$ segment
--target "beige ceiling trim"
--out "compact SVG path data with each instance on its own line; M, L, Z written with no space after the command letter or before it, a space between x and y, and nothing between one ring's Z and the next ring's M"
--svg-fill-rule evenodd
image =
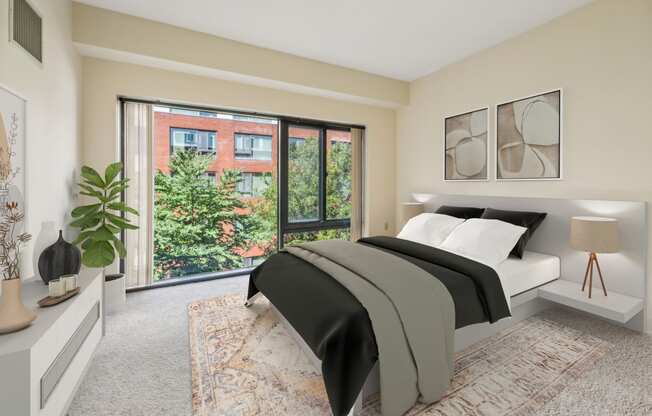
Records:
M177 72L229 81L301 94L321 97L372 106L395 109L401 107L401 104L395 102L380 100L311 87L242 74L211 68L168 60L127 52L114 50L75 42L75 45L82 56L138 65Z

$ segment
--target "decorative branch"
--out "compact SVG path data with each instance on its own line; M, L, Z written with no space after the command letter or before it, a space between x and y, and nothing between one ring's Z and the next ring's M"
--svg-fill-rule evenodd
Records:
M20 279L20 266L21 250L26 243L30 241L32 237L29 233L23 232L18 233L18 229L17 225L23 221L25 216L23 211L19 210L17 202L6 202L4 213L0 220L0 268L3 280Z
M19 120L17 115L13 113L10 118L9 130L7 140L7 147L0 146L0 150L3 154L0 154L0 189L7 190L20 171L20 167L13 167L12 160L16 156L15 147L18 138Z

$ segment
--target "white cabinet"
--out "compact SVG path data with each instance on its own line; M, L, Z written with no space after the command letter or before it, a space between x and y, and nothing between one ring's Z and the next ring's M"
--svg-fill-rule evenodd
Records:
M81 293L58 305L47 308L38 308L36 302L47 295L47 286L38 278L27 279L23 285L23 302L37 313L37 319L25 330L0 336L0 414L15 416L60 416L65 414L102 336L102 276L100 270L82 270L79 279Z

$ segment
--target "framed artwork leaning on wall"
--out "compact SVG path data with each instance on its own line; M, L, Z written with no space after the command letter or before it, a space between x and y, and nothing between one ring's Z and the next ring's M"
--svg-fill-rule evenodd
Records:
M488 108L483 108L444 118L444 181L488 181Z
M562 89L547 92L496 105L496 180L558 180L562 178Z

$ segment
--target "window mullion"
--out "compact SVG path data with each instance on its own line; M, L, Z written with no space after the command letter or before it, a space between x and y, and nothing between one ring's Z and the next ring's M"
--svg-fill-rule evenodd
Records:
M326 195L327 167L326 160L327 162L326 129L323 127L319 129L320 133L319 154L320 159L319 178L319 199L320 203L319 210L319 221L322 223L326 222L326 208L327 204Z

